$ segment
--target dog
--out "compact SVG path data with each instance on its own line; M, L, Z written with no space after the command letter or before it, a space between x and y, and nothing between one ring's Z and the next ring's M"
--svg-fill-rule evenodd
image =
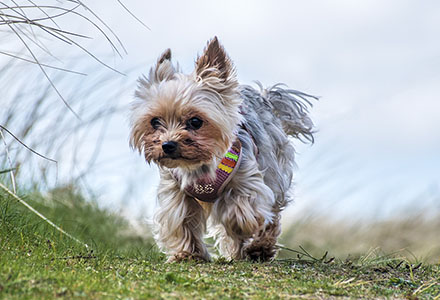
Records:
M160 175L160 182L157 195L159 207L154 219L154 236L159 248L168 255L168 261L197 260L210 261L210 255L203 238L207 231L215 240L215 246L223 257L236 260L245 259L260 261L271 261L277 254L277 239L280 234L280 212L292 201L289 192L292 182L295 152L290 137L296 138L303 142L313 142L313 124L309 116L310 100L313 96L277 85L264 90L258 82L259 89L244 85L239 85L233 63L216 37L209 41L202 55L197 58L194 71L190 74L183 74L179 68L172 63L170 49L165 50L147 76L140 77L131 111L130 146L144 155L146 162L158 164Z

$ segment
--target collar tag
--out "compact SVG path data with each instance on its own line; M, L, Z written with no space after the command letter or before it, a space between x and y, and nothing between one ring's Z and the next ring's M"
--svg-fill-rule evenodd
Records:
M190 196L204 202L208 202L212 203L216 201L218 197L225 187L229 182L240 165L242 154L241 156L242 146L240 140L237 138L223 158L217 167L215 179L212 179L204 177L200 178L192 185L185 186L185 192Z

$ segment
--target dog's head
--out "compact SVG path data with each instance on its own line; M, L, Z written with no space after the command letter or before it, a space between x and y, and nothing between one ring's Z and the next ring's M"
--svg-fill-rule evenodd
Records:
M150 69L149 76L139 79L139 84L136 94L136 100L133 104L132 111L130 143L132 147L143 153L147 162L154 162L161 166L172 168L196 169L205 164L209 164L217 157L221 157L232 143L241 117L239 109L241 102L237 89L238 85L235 74L234 68L224 49L215 37L209 42L202 55L197 59L195 69L191 74L184 74L171 63L171 50L167 50L161 55L154 67Z

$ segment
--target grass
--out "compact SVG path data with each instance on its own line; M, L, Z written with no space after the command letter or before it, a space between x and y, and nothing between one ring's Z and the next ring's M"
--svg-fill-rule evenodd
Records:
M284 257L291 256L268 263L233 262L220 258L210 263L199 263L191 262L167 264L163 255L157 251L150 240L127 234L128 224L121 218L97 207L93 202L87 201L71 187L54 190L46 197L30 192L26 200L67 231L92 246L91 250L59 233L25 209L12 198L0 193L0 299L49 299L62 298L93 299L249 299L305 298L381 298L440 299L440 265L426 264L392 255L380 255L374 251L360 257L341 260L327 257L320 259L307 255L304 249L299 249L300 255L286 250Z

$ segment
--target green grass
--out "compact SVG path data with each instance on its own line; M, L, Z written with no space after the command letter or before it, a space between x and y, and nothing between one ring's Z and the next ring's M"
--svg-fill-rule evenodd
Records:
M67 231L91 245L92 251L54 230L24 208L15 200L0 193L0 299L47 299L58 298L99 299L201 299L250 299L323 298L341 297L358 298L424 298L429 299L440 298L440 265L424 264L395 256L379 255L376 251L362 257L342 260L327 257L323 259L312 258L299 248L300 255L285 250L283 257L290 257L267 263L233 262L217 259L210 263L199 263L191 262L167 264L164 256L157 251L150 240L126 234L128 226L124 220L117 216L99 208L76 193L70 187L51 192L50 201L37 194L31 194L25 199Z

